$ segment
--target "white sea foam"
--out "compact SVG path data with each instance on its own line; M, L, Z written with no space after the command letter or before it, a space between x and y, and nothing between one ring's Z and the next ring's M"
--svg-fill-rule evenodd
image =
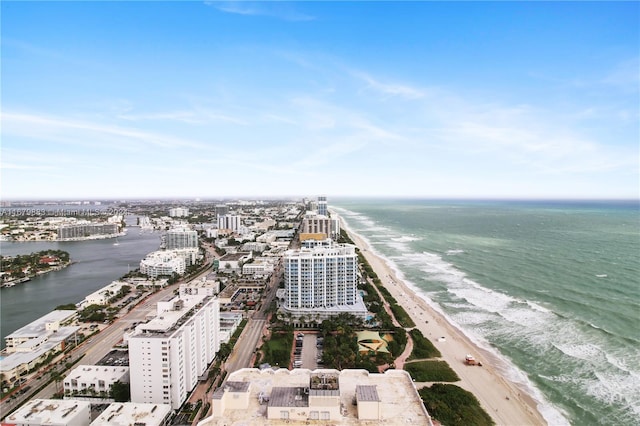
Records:
M451 249L446 251L446 254L452 256L461 254L465 253L465 251L461 249Z
M398 242L409 242L418 241L422 239L414 236L401 236L399 237L391 238L393 241Z

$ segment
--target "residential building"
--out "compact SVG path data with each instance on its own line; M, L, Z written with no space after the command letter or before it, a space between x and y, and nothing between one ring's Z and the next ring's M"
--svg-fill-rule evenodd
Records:
M174 410L180 407L214 358L220 346L219 330L220 326L219 305L217 297L207 295L207 288L194 287L191 295L169 296L158 303L156 317L148 322L137 326L132 334L128 336L131 395L132 402L144 403L169 404Z
M318 197L317 206L317 210L319 215L324 216L328 216L327 201L327 197L325 196L320 196Z
M169 209L169 216L172 217L188 217L189 215L189 208L177 207Z
M317 214L314 212L307 212L302 221L300 235L300 240L303 241L310 239L323 240L329 238L336 240L340 233L339 221L335 219L332 219L326 216Z
M226 214L218 217L218 229L225 229L230 230L234 232L238 232L241 226L241 217L237 215L230 215Z
M357 289L358 278L357 263L357 256L354 245L346 244L337 244L330 240L318 241L310 240L299 250L287 250L284 255L285 297L281 308L299 322L300 318L305 317L307 324L320 322L329 317L344 313L348 313L365 320L367 310Z
M198 238L197 231L186 228L175 228L169 230L166 232L164 242L165 240L166 249L170 250L175 249L198 248Z
M74 399L91 400L98 399L103 402L112 401L111 392L112 385L116 382L129 384L129 367L121 366L87 365L79 365L70 372L63 381L65 399Z
M90 305L106 305L110 299L120 292L123 286L132 286L129 283L120 281L114 281L108 285L85 297L85 299L79 304L83 308Z
M5 424L28 426L89 426L91 419L91 403L84 401L49 399L34 399L27 402L4 419Z
M96 223L86 222L84 223L79 223L68 225L63 225L58 228L58 240L64 241L65 240L73 240L99 236L115 236L118 232L118 224L114 223Z
M140 263L140 272L151 278L156 278L160 276L171 276L174 272L180 275L184 274L186 267L195 263L198 256L198 249L194 248L184 248L186 249L163 250L153 252L148 254Z
M433 426L432 421L409 374L403 370L387 370L384 374L370 373L365 370L320 370L294 369L262 370L245 368L231 373L225 384L214 393L212 400L212 416L201 421L197 426L212 426L241 424L249 426L263 426L284 424L312 424L319 421L323 424L342 425L375 424L409 424Z

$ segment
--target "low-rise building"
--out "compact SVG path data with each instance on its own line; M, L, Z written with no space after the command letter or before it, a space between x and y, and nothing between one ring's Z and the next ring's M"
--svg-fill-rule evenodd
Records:
M84 401L66 400L34 399L29 401L5 418L4 422L11 425L36 426L89 426L91 419L90 415L91 409L91 403Z
M56 310L17 330L5 337L7 355L0 361L0 372L3 377L3 382L10 384L14 383L19 377L24 375L46 360L50 355L62 351L65 347L67 342L75 338L80 327L74 326L63 326L75 315L75 311Z
M115 281L110 284L87 296L80 304L81 307L84 307L95 304L96 305L104 305L108 304L109 300L117 294L118 294L124 285L130 286L130 284L125 282L119 281Z
M116 382L129 384L129 367L117 366L79 365L70 372L63 381L65 399L101 400L102 402L113 401L111 394L112 386Z

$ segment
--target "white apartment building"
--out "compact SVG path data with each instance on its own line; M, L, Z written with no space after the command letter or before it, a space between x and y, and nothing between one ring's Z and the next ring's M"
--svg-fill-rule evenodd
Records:
M172 217L188 217L189 215L189 208L177 207L169 209L169 216Z
M91 399L98 398L103 401L114 401L111 397L111 388L114 383L118 381L122 383L129 383L129 367L118 366L79 365L70 372L63 381L65 399Z
M220 346L220 322L219 303L217 298L207 295L208 289L197 287L191 289L191 295L169 296L158 303L156 317L147 323L138 325L133 333L128 336L131 392L131 402L144 403L169 404L174 410L180 407L214 358Z
M160 276L171 276L174 272L180 275L184 274L186 267L186 263L184 258L170 251L156 251L148 254L140 263L140 272L152 278L156 278Z
M238 232L241 226L241 217L237 215L230 215L226 214L218 217L218 229L226 229L230 230L234 232Z
M176 229L171 229L166 232L165 239L166 248L170 250L175 249L198 248L198 238L197 231L186 228L174 228Z
M282 308L296 317L313 317L316 323L328 317L342 313L349 313L365 320L367 310L357 289L358 278L357 271L357 257L355 246L347 244L336 244L330 240L320 242L310 241L302 249L285 251L284 259L285 297Z
M327 201L327 197L325 196L320 196L318 197L317 206L317 210L319 215L328 216Z

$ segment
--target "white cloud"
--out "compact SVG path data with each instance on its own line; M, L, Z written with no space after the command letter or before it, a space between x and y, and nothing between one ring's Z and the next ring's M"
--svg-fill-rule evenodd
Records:
M293 9L294 3L282 2L261 2L239 1L233 1L221 2L209 1L204 3L223 12L251 16L262 16L271 17L287 21L310 21L316 19L313 16L299 12Z

